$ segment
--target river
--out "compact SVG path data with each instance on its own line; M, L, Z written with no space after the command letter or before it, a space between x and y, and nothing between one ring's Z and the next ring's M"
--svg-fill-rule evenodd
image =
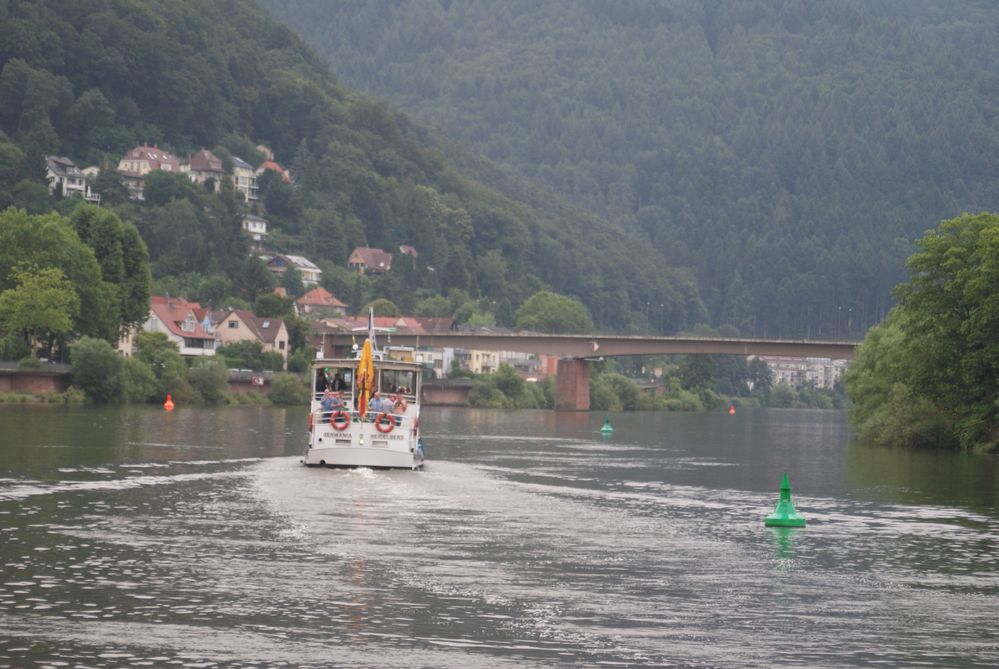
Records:
M429 457L425 472L309 469L298 464L306 426L304 410L265 408L190 409L0 406L0 667L487 667L720 666L724 667L999 666L999 546L999 466L995 457L871 448L854 443L843 412L742 410L735 414L612 414L613 436L601 437L602 414L427 408L421 421ZM763 527L786 470L807 528L787 531Z

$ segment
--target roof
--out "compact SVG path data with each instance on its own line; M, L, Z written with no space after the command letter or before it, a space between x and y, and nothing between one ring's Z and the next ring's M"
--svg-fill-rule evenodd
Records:
M398 248L402 254L412 256L410 257L414 258L418 257L418 253L414 246L408 245L402 245Z
M237 156L232 156L232 161L234 166L243 169L251 170L255 169L248 163L242 159Z
M135 147L127 152L122 160L143 160L149 162L152 169L161 169L162 164L169 164L173 166L179 167L180 163L180 159L163 149L159 149L157 145L151 147L144 145Z
M351 257L357 256L367 268L384 271L390 270L392 261L392 254L381 249L366 247L357 247L351 252Z
M283 181L290 183L291 179L286 170L278 164L272 160L266 160L257 168L256 173L258 176L266 170L271 170L281 175Z
M163 296L152 296L150 300L150 308L154 315L166 326L170 333L176 336L191 339L215 339L214 333L207 332L204 328L203 323L205 311L198 302L189 302L181 298L174 298ZM193 321L193 326L185 330L182 324Z
M295 265L300 269L306 269L314 271L320 271L316 265L304 257L303 256L289 255L281 255L283 257Z
M189 164L191 169L200 172L216 172L223 173L222 161L208 149L202 149L190 157Z
M284 324L283 319L277 318L267 318L259 317L247 310L230 310L222 313L223 315L214 322L220 323L226 320L231 316L235 314L261 342L270 344L274 342L279 331Z
M79 168L68 158L60 156L50 155L45 157L47 167L55 174L61 176L71 175L76 176L81 174Z
M324 307L345 308L348 306L335 297L327 290L321 286L313 289L307 292L295 300L296 304L301 305L320 306Z

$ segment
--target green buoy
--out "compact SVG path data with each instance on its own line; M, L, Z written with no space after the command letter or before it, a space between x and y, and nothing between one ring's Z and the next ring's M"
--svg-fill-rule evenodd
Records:
M613 428L609 421L609 417L606 417L603 425L600 431L604 434L609 434L613 432Z
M785 471L780 490L780 499L775 508L774 512L765 518L765 526L778 527L804 527L806 523L805 518L795 510L794 506L791 500L791 488L789 482L787 473Z

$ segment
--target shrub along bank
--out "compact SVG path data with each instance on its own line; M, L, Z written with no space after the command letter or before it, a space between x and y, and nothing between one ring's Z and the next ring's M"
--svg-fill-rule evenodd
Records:
M144 332L137 335L134 342L135 356L123 359L110 344L102 339L83 337L71 346L70 353L74 384L90 401L100 403L160 403L169 393L176 403L211 405L238 404L306 404L308 395L306 385L297 375L284 373L273 377L270 397L256 393L227 393L228 369L221 360L204 358L190 364L180 355L175 346L163 333Z

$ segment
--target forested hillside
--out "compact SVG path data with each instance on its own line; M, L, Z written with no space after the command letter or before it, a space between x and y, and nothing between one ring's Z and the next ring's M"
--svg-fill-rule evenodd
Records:
M454 167L440 142L384 102L339 86L324 61L257 5L245 0L149 0L95 0L80 2L0 0L0 211L11 204L34 214L71 206L47 193L42 156L66 155L82 166L104 166L96 185L104 205L138 228L147 244L154 278L160 286L180 286L191 298L217 301L235 295L250 301L271 287L239 226L249 207L229 187L216 194L164 172L149 176L145 202L128 202L112 170L126 150L146 142L184 156L203 148L214 149L231 166L233 156L259 163L256 145L265 143L296 178L294 186L262 177L261 199L252 212L268 217L274 250L300 253L319 263L331 288L358 310L365 301L386 296L407 312L433 296L451 296L450 305L475 304L464 312L509 324L514 310L535 292L547 289L582 299L599 329L649 329L653 302L664 330L671 331L703 322L706 315L691 273L671 267L635 233L625 233L601 218L526 190L522 199L506 195ZM357 279L343 267L348 254L358 244L394 250L404 243L417 248L417 263L396 262L392 273L377 280Z
M585 207L626 234L641 234L671 265L692 267L714 325L733 324L745 334L788 336L858 336L887 312L891 287L905 278L904 262L914 239L946 217L999 207L999 5L985 0L940 3L930 0L746 1L652 0L594 1L384 0L359 3L333 0L266 0L271 11L327 56L342 83L392 98L400 108L459 143Z

